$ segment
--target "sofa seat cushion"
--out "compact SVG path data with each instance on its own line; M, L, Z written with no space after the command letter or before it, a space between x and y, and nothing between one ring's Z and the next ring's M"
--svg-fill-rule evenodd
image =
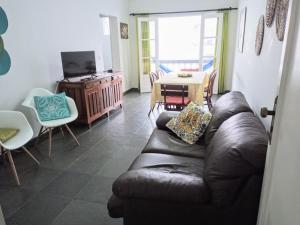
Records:
M205 156L206 149L204 145L200 144L201 140L197 143L192 145L185 142L178 137L174 134L173 133L158 129L154 129L154 130L148 142L142 152L145 153L158 153L174 155L191 157L200 158L204 158Z
M212 118L206 130L205 135L205 143L208 145L221 124L232 116L242 112L252 112L252 110L246 100L244 96L241 92L236 91L232 91L224 95L217 100L213 107L211 111L212 115Z
M183 203L203 203L208 201L210 197L209 191L203 179L203 160L194 158L185 157L162 154L145 153L137 157L129 168L129 171L120 176L113 184L113 193L120 198L133 198L148 199L152 201L161 201Z
M253 114L253 113L245 112L233 116L223 123L218 130L207 148L207 155L205 161L205 179L212 192L212 202L219 206L224 206L232 204L242 186L250 176L263 173L268 143L268 137L264 127L259 119Z

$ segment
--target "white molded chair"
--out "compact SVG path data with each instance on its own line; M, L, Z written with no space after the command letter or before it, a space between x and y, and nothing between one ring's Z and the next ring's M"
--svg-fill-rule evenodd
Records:
M18 185L20 185L20 183L14 162L11 153L12 150L15 150L21 148L38 164L40 164L38 160L32 155L24 145L29 141L30 141L33 136L33 132L31 127L29 123L23 113L16 111L0 111L0 127L3 128L14 128L19 129L18 133L15 136L3 143L0 140L0 152L4 154L7 154L9 162L15 178Z
M66 126L65 127L71 135L77 144L80 145L76 137L71 130L67 124L76 120L78 116L78 112L76 106L76 105L73 99L69 97L65 97L67 98L68 105L70 110L71 116L67 118L60 119L48 121L41 121L39 117L39 115L35 107L34 98L34 96L45 96L54 95L53 93L45 89L41 88L36 88L32 90L31 91L22 104L22 105L31 109L35 114L39 123L40 123L41 127L38 136L36 140L36 145L38 142L39 138L42 133L48 130L49 132L49 157L51 156L52 142L52 132L53 128L58 127L59 127L63 135L63 131L62 126Z

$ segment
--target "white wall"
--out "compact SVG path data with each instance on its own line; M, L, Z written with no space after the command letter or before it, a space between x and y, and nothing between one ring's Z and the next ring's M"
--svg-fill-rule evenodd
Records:
M32 88L37 87L43 87L49 89L54 89L56 81L62 79L62 70L60 54L61 51L95 50L98 70L103 68L101 44L101 31L99 14L115 16L122 22L128 23L128 0L91 0L87 1L83 0L50 0L46 1L32 0L23 1L15 0L2 0L1 5L7 14L9 22L9 27L7 32L3 36L5 47L11 56L12 62L11 70L4 76L0 76L0 109L18 109L23 99ZM120 64L125 76L125 89L131 88L128 79L129 74L128 65L124 66L124 62L127 63L129 56L129 41L117 39L120 44L121 60Z
M62 78L62 72L60 55L60 51L95 50L98 70L102 70L103 66L101 43L101 26L99 14L111 15L118 17L120 21L128 22L128 6L127 1L121 0L113 0L108 2L104 0L89 0L88 4L83 0L71 1L73 0L55 0L47 1L29 0L25 2L14 0L4 0L1 5L5 10L9 19L9 29L4 35L5 45L12 59L12 68L8 74L0 78L0 89L2 94L0 95L1 109L15 107L21 100L25 93L33 87L41 86L48 88L53 87L53 83ZM9 101L3 101L4 94L11 95L9 87L13 87L19 92ZM128 41L121 41L121 49L123 54L128 58L129 54L127 50ZM128 76L128 71L124 71L125 76Z
M261 107L267 107L271 109L273 108L274 98L275 98L279 81L279 67L282 50L282 42L277 40L275 22L271 28L265 27L265 33L263 46L260 56L256 56L255 49L256 32L258 21L261 15L264 15L266 7L266 0L240 0L239 9L247 6L247 14L245 34L244 45L244 52L240 53L237 48L236 51L233 84L233 89L242 91L245 95L248 101L256 113L259 114ZM270 122L270 118L263 119L263 122L267 128L269 128Z
M202 10L203 9L214 9L232 7L238 7L238 0L226 0L228 1L220 0L184 0L186 1L178 0L138 0L129 0L129 12L132 13L155 12L174 11ZM236 27L237 15L235 11L231 11L229 18L229 43L228 66L227 70L228 78L225 82L226 89L231 89L231 84L233 69L234 54L236 33ZM130 17L130 28L131 48L132 52L131 57L131 61L132 65L131 70L131 83L132 87L138 87L139 85L138 65L137 64L138 61L137 56L137 44L136 25L134 17Z

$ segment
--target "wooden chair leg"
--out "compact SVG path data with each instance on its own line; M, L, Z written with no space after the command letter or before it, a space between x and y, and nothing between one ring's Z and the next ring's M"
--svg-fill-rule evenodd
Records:
M157 111L161 105L160 101L157 106Z
M207 104L210 111L212 107L212 105L211 98L207 98Z
M68 131L71 135L77 144L80 145L80 144L76 137L66 123L65 126Z
M64 133L63 128L61 127L59 127L63 137L65 136Z
M7 153L10 165L13 172L13 174L15 178L17 185L20 186L20 183L16 168L14 162L10 151L8 149Z
M39 140L40 136L42 133L44 127L42 125L39 132L39 133L36 139L34 147L36 148L37 145Z
M153 113L153 108L150 108L149 112L148 113L148 118L150 115L152 111Z
M48 128L49 130L49 154L48 152L49 158L51 156L52 146L52 128Z
M24 147L22 147L25 152L39 165L40 165L40 162L32 155L28 149L23 146Z

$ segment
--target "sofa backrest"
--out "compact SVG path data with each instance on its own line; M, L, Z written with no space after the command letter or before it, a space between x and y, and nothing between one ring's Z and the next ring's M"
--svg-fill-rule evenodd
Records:
M207 154L205 159L204 178L211 190L212 202L219 206L225 206L233 203L243 185L252 174L262 174L264 169L268 140L267 134L264 127L261 122L253 113L247 112L243 112L231 117L222 124L216 132L207 149Z
M213 107L211 112L212 114L212 118L206 130L205 137L205 143L208 145L213 137L215 133L223 122L228 119L232 116L239 113L244 112L252 112L252 110L246 100L244 96L241 92L236 91L232 91L224 95L217 100Z

